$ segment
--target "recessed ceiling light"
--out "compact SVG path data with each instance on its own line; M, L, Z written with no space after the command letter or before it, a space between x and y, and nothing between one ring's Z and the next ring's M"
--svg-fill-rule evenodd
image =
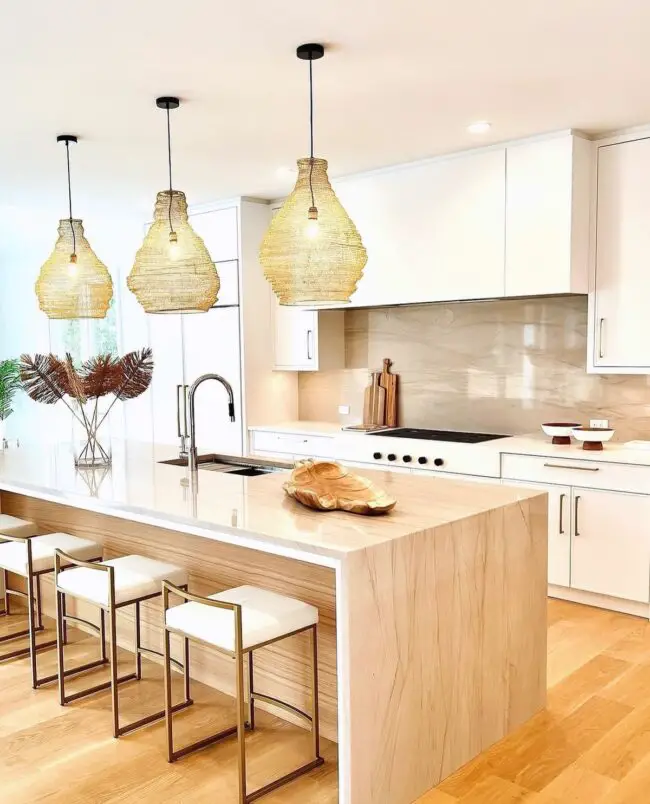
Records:
M478 121L472 123L467 126L467 132L474 134L480 134L488 132L491 128L491 124L487 121Z

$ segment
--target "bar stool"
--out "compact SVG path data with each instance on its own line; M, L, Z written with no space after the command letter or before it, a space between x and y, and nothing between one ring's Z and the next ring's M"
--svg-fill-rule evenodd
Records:
M28 629L0 638L0 643L9 642L25 636L29 637L29 646L0 655L0 662L29 655L31 663L32 687L36 689L57 679L57 674L38 678L37 652L56 646L56 639L36 645L36 633L43 631L41 577L54 571L56 549L64 549L73 557L91 560L101 560L101 546L90 540L63 533L53 533L39 536L35 535L36 528L33 523L0 515L0 539L6 539L0 546L0 567L2 571L5 591L5 616L10 614L10 596L16 596L27 600ZM27 591L10 589L7 584L7 571L26 578ZM1 522L5 519L14 519L14 524Z
M165 580L163 584L165 700L168 758L169 762L236 734L238 740L239 804L248 804L324 764L320 749L318 690L318 609L304 602L253 586L243 586L205 597L194 595ZM236 683L237 725L178 750L174 750L171 687L170 637L172 633L184 638L186 662L189 655L188 638L206 644L234 658L236 663ZM245 731L255 729L255 701L261 701L286 710L311 725L313 759L299 768L252 792L247 793ZM312 663L312 715L308 714L285 702L254 691L253 651L306 631L311 633ZM248 721L245 717L244 656L248 656ZM187 601L173 608L169 607L170 592Z
M164 657L162 653L141 646L140 603L161 596L163 580L170 580L183 589L187 589L188 575L183 568L139 555L130 555L98 563L79 560L58 549L55 555L55 581L57 600L58 673L60 704L64 706L71 702L107 689L111 690L112 701L113 735L116 738L164 717L165 709L120 727L118 686L124 682L142 679L142 655ZM109 660L111 676L109 681L69 695L65 694L65 677L73 672L80 672L81 668L66 671L64 667L65 623L72 622L95 635L99 636L102 660L106 663L106 639L105 616L107 612L109 620ZM131 605L135 606L135 671L118 678L117 647L117 611ZM66 614L66 595L96 605L100 610L100 627L84 619ZM191 705L187 656L184 663L173 662L185 674L185 700L173 708L177 711ZM61 571L63 562L75 567Z

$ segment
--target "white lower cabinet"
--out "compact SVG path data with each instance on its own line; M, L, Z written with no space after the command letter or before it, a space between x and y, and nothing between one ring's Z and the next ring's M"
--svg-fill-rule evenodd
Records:
M571 586L578 589L640 602L650 602L650 497L614 492L573 487L572 495L573 534L571 556Z
M522 486L548 492L548 584L569 587L571 583L571 550L572 526L571 488L567 486L562 486L505 480L504 485Z

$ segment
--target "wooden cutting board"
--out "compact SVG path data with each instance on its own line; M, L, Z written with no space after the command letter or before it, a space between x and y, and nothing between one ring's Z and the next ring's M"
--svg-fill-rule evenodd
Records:
M366 389L364 395L364 408L363 421L364 425L381 425L385 423L386 390L380 384L381 372L372 372L371 384Z
M380 384L384 389L386 394L385 407L385 424L389 427L396 427L398 423L397 392L397 386L398 376L389 372L393 361L387 358L383 362L383 369L380 380Z

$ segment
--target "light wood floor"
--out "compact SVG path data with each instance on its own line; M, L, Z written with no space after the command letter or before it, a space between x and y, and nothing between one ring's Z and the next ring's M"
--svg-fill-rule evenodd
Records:
M650 625L643 620L558 601L549 601L549 708L421 798L418 804L512 804L519 801L534 804L648 804L650 800ZM227 741L169 766L164 759L164 727L159 724L115 741L110 735L110 703L103 694L61 709L54 688L33 692L28 687L28 666L24 660L0 665L0 801L81 804L137 802L141 804L218 802L224 804L234 803L236 744ZM249 737L251 785L262 785L272 774L285 772L308 756L309 738L304 732L262 713L258 731ZM326 765L311 775L263 799L270 804L336 804L336 747L325 742ZM232 719L232 700L198 684L192 685L196 704L177 719L179 742L222 727ZM144 715L160 702L160 668L146 661L147 681L122 687L125 717ZM88 658L95 644L85 638L70 649L71 660ZM43 670L54 666L54 652L43 654ZM132 659L123 653L125 665Z

